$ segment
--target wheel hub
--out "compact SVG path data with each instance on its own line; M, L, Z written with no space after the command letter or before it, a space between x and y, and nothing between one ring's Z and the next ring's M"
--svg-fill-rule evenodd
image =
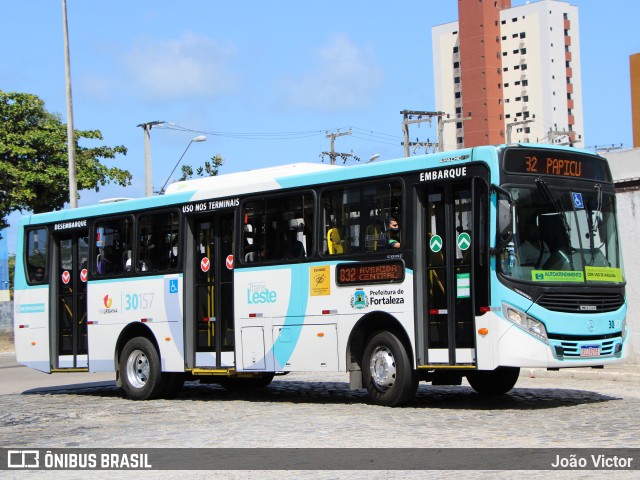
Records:
M396 363L392 353L389 349L383 346L378 346L372 353L369 366L372 379L377 388L384 391L389 389L394 385L396 378Z
M127 369L126 367L127 378L130 384L136 388L141 388L145 386L149 378L150 368L149 361L145 353L139 350L134 350L129 356L127 360Z

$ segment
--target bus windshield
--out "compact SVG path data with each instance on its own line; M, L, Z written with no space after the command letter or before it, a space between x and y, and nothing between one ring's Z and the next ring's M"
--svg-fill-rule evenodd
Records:
M615 215L615 196L604 192L598 183L592 188L577 189L557 188L550 186L540 177L532 187L515 187L509 189L513 199L514 221L513 242L504 250L500 264L501 272L515 280L538 283L545 282L591 282L622 283L621 251Z

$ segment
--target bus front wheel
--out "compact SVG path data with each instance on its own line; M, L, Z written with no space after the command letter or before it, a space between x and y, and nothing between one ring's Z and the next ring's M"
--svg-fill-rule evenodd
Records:
M515 386L519 376L520 369L516 367L500 367L491 371L476 371L467 373L467 380L473 389L478 393L484 395L501 395L507 393Z
M119 377L122 383L122 387L128 397L134 400L145 400L157 398L163 393L164 388L159 356L157 351L151 341L144 337L135 337L127 342L120 355L119 370Z
M412 367L410 359L403 344L397 336L390 332L383 331L374 335L369 341L365 349L362 363L363 381L373 402L380 405L391 406L398 406L404 404L416 394L418 383L418 376Z

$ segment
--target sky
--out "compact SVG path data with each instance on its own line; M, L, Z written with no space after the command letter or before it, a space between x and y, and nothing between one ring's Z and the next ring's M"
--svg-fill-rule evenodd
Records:
M140 123L166 121L166 126L151 129L153 190L160 189L183 153L182 163L197 167L218 153L225 159L220 174L298 162L321 162L321 153L331 148L327 133L352 132L336 139L336 150L367 160L377 153L381 160L403 156L401 110L434 110L431 27L457 20L457 0L351 1L191 1L67 0L74 120L75 129L99 129L104 136L103 142L84 140L84 145L125 145L129 153L103 163L128 170L134 175L131 187L103 186L99 192L81 191L80 206L115 197L140 197L145 195L144 133ZM632 145L629 56L640 51L637 21L640 17L640 3L635 0L575 0L568 2L579 7L585 145ZM67 121L62 10L62 0L0 0L0 90L33 93L45 101L46 109ZM412 126L410 139L437 140L435 125ZM15 252L15 228L20 214L13 214L7 234L10 254ZM206 142L189 143L197 135L206 135ZM512 0L513 7L526 2Z

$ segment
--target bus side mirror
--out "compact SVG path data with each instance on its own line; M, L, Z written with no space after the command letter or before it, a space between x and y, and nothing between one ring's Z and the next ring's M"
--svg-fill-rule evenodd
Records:
M497 220L497 232L499 240L506 241L510 240L512 233L512 214L511 203L509 199L500 198L500 196L498 197Z
M492 191L497 192L497 207L496 211L497 221L497 226L496 245L492 252L495 253L500 251L512 240L513 232L512 227L513 223L512 208L512 199L509 192L492 184Z

